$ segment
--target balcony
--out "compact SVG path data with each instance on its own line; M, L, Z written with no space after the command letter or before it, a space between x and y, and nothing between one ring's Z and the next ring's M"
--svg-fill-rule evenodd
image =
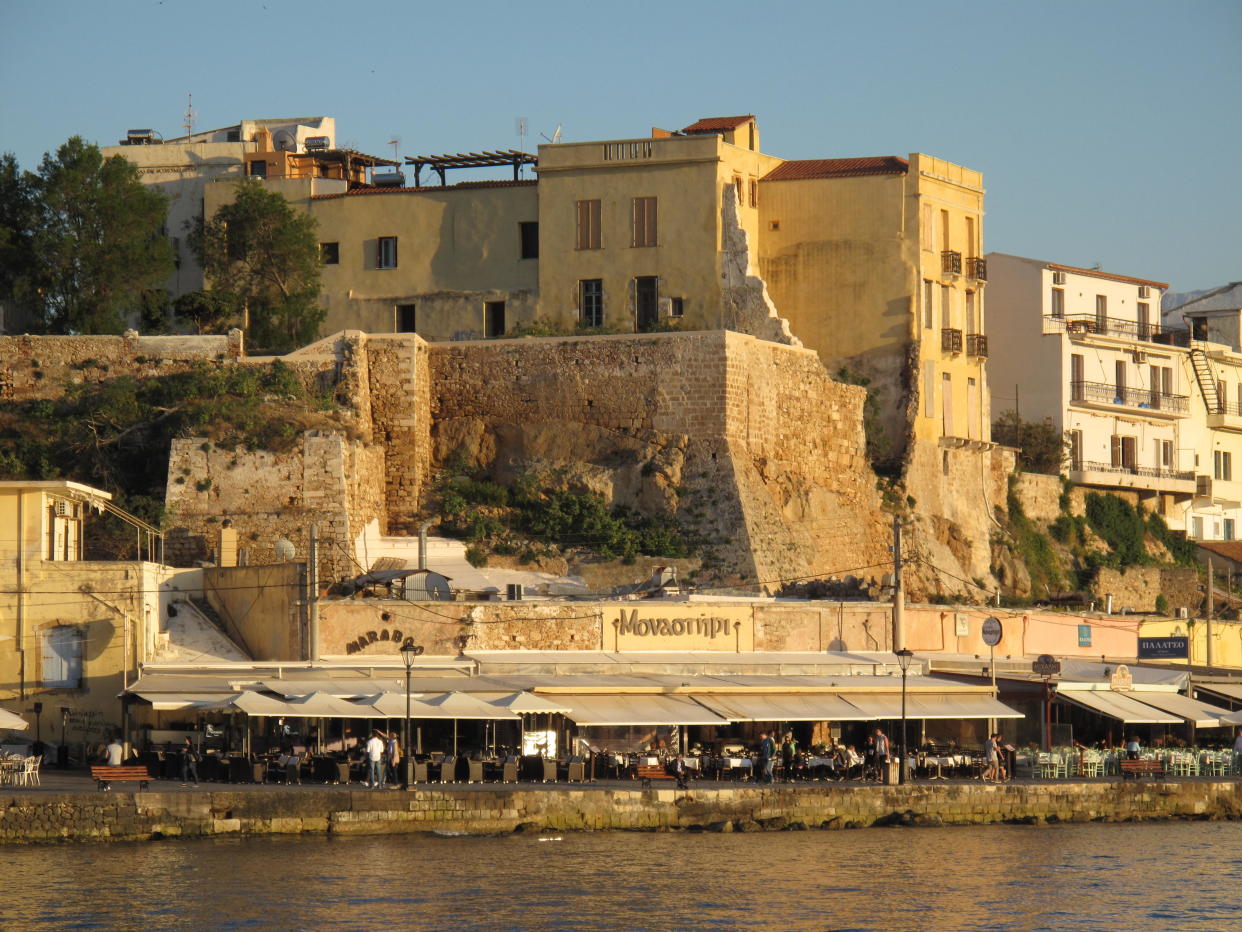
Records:
M959 251L945 250L941 252L942 260L942 274L960 275L962 272L962 255Z
M1069 478L1073 483L1099 486L1141 489L1190 496L1195 494L1196 481L1194 472L1176 470L1160 467L1151 467L1076 460L1070 463Z
M949 328L945 328L941 330L942 339L941 344L942 352L961 353L963 346L963 335L961 329Z
M987 282L987 263L985 258L979 257L974 257L966 259L966 273L969 278L981 282Z
M1071 381L1071 403L1087 406L1122 407L1144 410L1145 413L1175 416L1188 414L1188 396L1171 394L1145 389L1121 387L1107 383L1080 381Z
M1083 314L1060 317L1048 316L1044 318L1044 333L1067 332L1073 335L1082 335L1091 334L1138 341L1166 343L1160 324L1142 323L1132 320Z
M1234 432L1242 432L1242 405L1218 401L1214 410L1209 409L1206 422L1208 428L1228 430Z
M988 355L988 343L986 335L973 333L966 336L966 347L967 355L974 357L981 357L986 358Z

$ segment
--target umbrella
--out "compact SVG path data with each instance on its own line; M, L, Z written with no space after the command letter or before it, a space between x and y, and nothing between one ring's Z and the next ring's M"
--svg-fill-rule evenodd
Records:
M0 708L0 728L6 729L19 730L27 728L29 723L27 721L16 714Z

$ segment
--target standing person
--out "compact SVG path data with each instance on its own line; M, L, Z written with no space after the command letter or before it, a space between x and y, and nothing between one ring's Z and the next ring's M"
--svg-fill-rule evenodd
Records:
M385 745L378 730L374 730L366 744L365 750L367 765L367 779L366 784L368 788L375 788L382 785L383 767L383 758L385 750Z
M783 769L783 777L785 782L792 782L794 778L795 761L797 750L797 743L791 732L786 732L783 737L781 748L781 754Z
M997 745L995 735L989 734L984 742L984 750L985 766L980 776L981 782L995 781L998 773Z
M386 779L388 783L397 784L401 782L398 775L401 756L401 749L395 730L388 738L385 755L386 769Z
M199 755L193 744L192 739L186 736L181 752L181 785L185 787L191 778L195 787L199 786L199 778L197 772L197 764L199 760Z
M1132 735L1125 748L1126 758L1130 760L1138 760L1140 756L1140 744L1137 735Z
M1233 748L1235 754L1242 755L1242 729L1239 729L1235 741Z
M774 759L776 752L776 746L774 740L765 732L761 732L760 736L759 753L760 774L758 779L765 784L771 784L773 780Z
M118 736L114 735L106 748L106 761L109 766L121 766L123 762L124 751Z
M678 789L687 789L687 769L684 757L679 753L676 758L673 765L673 774L676 781L676 785Z
M876 765L878 770L878 780L883 783L885 779L885 771L890 755L890 747L889 740L881 728L877 727L874 732Z

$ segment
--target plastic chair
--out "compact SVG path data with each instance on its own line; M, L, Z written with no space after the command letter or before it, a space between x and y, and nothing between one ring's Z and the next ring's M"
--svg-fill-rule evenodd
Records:
M36 756L32 756L24 759L20 776L22 781L22 785L31 786L40 786L39 765L40 759Z

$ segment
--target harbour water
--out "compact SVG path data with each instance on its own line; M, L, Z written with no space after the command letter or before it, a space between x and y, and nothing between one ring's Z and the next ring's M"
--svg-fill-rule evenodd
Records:
M1080 824L726 834L692 833L578 833L492 837L383 836L218 838L5 848L0 927L6 930L304 930L439 929L494 930L781 929L1221 930L1242 928L1242 823Z

